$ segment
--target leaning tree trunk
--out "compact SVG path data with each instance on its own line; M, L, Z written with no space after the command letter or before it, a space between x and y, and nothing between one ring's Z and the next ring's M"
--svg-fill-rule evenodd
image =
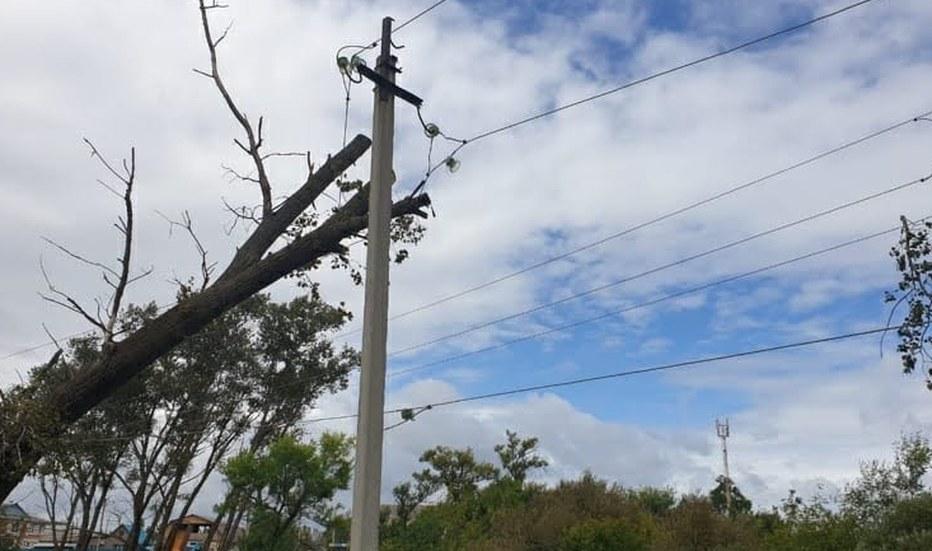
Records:
M187 337L196 333L226 311L297 269L313 264L322 257L347 251L341 242L365 229L368 223L368 184L318 227L275 252L267 253L272 246L327 187L368 149L371 141L359 134L355 139L318 169L310 173L305 183L275 210L265 216L215 283L180 302L121 341L105 348L100 363L78 373L69 381L54 390L45 406L61 421L38 435L29 427L4 427L9 433L25 435L15 447L5 446L0 452L0 501L8 497L42 455L38 443L47 438L53 439L72 423L112 394ZM422 209L430 205L430 199L425 193L395 202L392 209L392 217L412 215L427 217Z

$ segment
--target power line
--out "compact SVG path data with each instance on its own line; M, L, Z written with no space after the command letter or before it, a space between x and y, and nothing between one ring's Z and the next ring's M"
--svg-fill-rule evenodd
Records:
M407 407L402 407L384 410L383 414L400 414L407 411L415 412L415 415L440 407L525 393L584 384L588 383L685 368L705 364L824 344L883 333L897 328L900 326L888 326L880 328L840 334L831 336L764 347L654 366L536 385L525 386L487 393ZM304 419L295 424L313 424L332 421L347 420L357 418L356 413ZM115 441L126 437L91 438L82 441ZM387 428L389 430L404 423L398 423Z
M697 286L660 296L644 302L564 325L552 328L487 347L452 356L410 368L392 372L393 376L419 370L471 356L502 348L550 334L581 326L637 309L646 307L750 277L785 266L869 241L873 239L899 231L899 226L863 236L749 271ZM337 415L316 419L316 421L333 421L353 418L355 415ZM105 437L91 440L96 441L115 441L130 438L128 437ZM269 385L266 391L273 391L287 385ZM431 408L421 408L412 412L414 417ZM299 425L308 423L308 420L299 420L295 424ZM205 421L204 417L189 422ZM932 217L919 218L919 221L926 220ZM402 422L385 429L394 428ZM195 432L188 432L183 434L195 434Z
M764 175L647 220L562 253L465 289L453 293L392 316L390 320L394 321L432 308L501 283L586 251L714 202L744 190L764 183L768 181L889 133L922 119L928 115L932 115L932 111L927 111L871 132ZM360 327L337 335L337 339L360 332Z
M436 8L443 4L448 0L438 0L432 4L416 14L395 27L394 32L396 33L400 31L405 27L427 14Z
M782 224L677 260L660 265L642 272L603 284L569 296L471 326L455 332L397 350L388 355L393 356L416 350L508 321L581 298L626 283L724 251L763 237L771 235L887 195L926 182L932 175L931 174L868 195L818 212L790 222Z
M583 384L690 367L729 360L800 348L840 341L883 333L898 328L898 326L888 326L880 328L853 332L759 348L642 368L616 372L543 384L526 386L442 401L428 403L416 406L384 410L384 414L395 414L408 410L431 409L463 403L509 396L519 394ZM356 418L353 414L305 419L304 423L313 423Z
M693 294L740 280L748 278L789 265L862 243L899 231L899 226L877 232L821 249L741 273L696 286L661 295L649 300L562 325L550 328L481 348L446 357L409 368L394 371L389 376L396 376L424 369L511 346L520 343L614 317L622 314Z
M446 2L448 0L438 0L407 19L394 28L393 33L397 33L407 26L418 20ZM348 45L341 48L341 49L352 48L357 48L353 55L358 55L363 52L374 48L379 45L381 41L381 37L380 37L364 45Z
M736 45L688 62L663 70L616 87L542 112L499 127L482 132L466 140L471 143L555 114L653 80L736 52L781 36L792 33L839 15L872 2L874 0L862 0L800 23Z
M932 113L931 110L883 128L763 176L643 222L597 240L488 281L393 316L389 319L396 320L426 310L497 284L577 254L692 210L812 163L888 133L914 122L921 120ZM49 341L20 349L0 356L0 361L40 350L54 345L53 341ZM60 338L64 340L72 339L93 334L95 330L83 330ZM356 333L361 329L357 328L337 335L333 338L342 338ZM392 354L399 354L415 348L394 351ZM172 305L158 306L159 310L169 309ZM415 346L419 348L435 342L431 342ZM445 340L461 334L457 334L440 339ZM480 330L484 325L467 331ZM907 185L920 182L915 181Z

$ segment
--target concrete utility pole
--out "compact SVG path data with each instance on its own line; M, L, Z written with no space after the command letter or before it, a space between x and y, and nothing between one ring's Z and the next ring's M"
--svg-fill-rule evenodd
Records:
M353 551L376 551L378 547L378 528L380 500L387 328L389 271L392 170L394 127L394 95L385 87L377 83L374 94L373 131L369 201L367 244L367 262L362 343L362 361L360 383L350 546ZM376 73L388 82L395 83L395 60L391 53L391 18L387 17L382 20L381 53L377 62Z
M723 422L716 420L716 431L718 436L722 442L722 448L724 468L725 483L726 513L730 515L732 510L732 498L731 483L728 460L727 443L727 439L730 435L730 429L727 417Z
M362 361L358 415L350 545L351 551L377 551L380 502L384 399L388 316L390 249L390 232L393 174L394 104L395 96L417 107L424 103L418 96L395 85L395 75L400 72L396 65L397 60L392 54L392 18L387 17L382 20L381 49L375 72L362 64L355 65L359 75L375 83L367 244L367 262L362 344Z
M382 20L381 51L374 72L363 65L356 66L360 75L375 83L372 150L367 241L368 246L362 345L362 362L358 416L350 546L351 551L378 551L382 450L388 304L390 230L393 176L394 100L396 96L419 107L423 100L395 85L396 59L392 54L392 19L387 17Z

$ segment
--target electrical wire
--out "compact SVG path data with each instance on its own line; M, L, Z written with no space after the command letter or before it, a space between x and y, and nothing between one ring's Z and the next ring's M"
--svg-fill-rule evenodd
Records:
M836 342L883 333L897 328L900 326L888 326L884 327L840 334L820 338L805 340L705 357L653 366L543 384L525 386L453 399L400 408L386 409L383 414L397 414L407 410L423 409L428 410L457 404L572 386L645 374L681 369L706 364L742 358ZM314 423L355 418L359 416L354 414L305 419L304 423Z
M429 6L403 22L396 27L393 32L399 32L407 26L429 13L446 2L448 0L438 0Z
M504 316L474 325L458 331L391 352L388 356L392 357L439 343L508 321L575 300L675 267L730 249L757 239L777 233L867 202L926 182L932 178L932 174L925 176L864 196L818 212L744 237L683 258L654 267L650 269L579 292L557 300L542 304Z
M656 297L650 300L592 317L548 329L483 348L466 352L409 368L391 372L388 377L392 377L404 374L510 346L515 344L606 319L623 313L650 306L758 275L772 270L856 245L899 231L900 227L896 227L866 235L742 273L693 287ZM356 415L346 414L319 418L315 421L333 421L354 418ZM431 408L412 409L413 418ZM112 437L101 439L101 441L111 441L129 439L128 437ZM273 391L286 385L270 385L266 391ZM308 424L308 420L301 420L294 423L298 425ZM932 215L916 220L919 222L932 219ZM385 430L392 429L396 426L389 426Z
M728 189L711 196L689 204L568 251L482 283L392 316L388 319L394 321L427 310L475 292L479 291L588 250L703 206L738 192L761 184L767 181L892 132L909 124L919 121L932 114L932 109L913 117L893 124L837 146L750 181ZM54 345L53 340L20 349L0 356L1 361L40 350ZM95 330L84 330L60 338L65 340L93 334ZM335 338L342 338L358 333L362 328L357 328L335 335ZM175 305L164 305L157 308L163 310Z
M413 421L421 414L432 409L431 404L417 409L412 409L402 410L402 420L384 428L384 432L391 430Z
M808 20L716 52L688 62L669 68L592 95L495 128L481 132L467 140L472 143L526 124L619 92L671 74L742 50L787 34L790 34L870 3L875 0L861 0Z
M395 27L392 32L395 33L399 32L406 27L432 11L446 2L448 0L438 0L414 15L410 17ZM338 52L343 50L352 48L355 49L353 55L356 56L362 53L378 46L381 42L381 36L365 45L347 45L342 47Z
M384 410L383 415L400 414L407 412L417 412L415 415L441 407L520 394L573 386L589 383L673 370L736 359L836 342L884 333L898 328L900 326L886 326L880 328L858 331L758 348L652 366L542 384L517 387L508 389L447 400L427 403L416 406L393 408ZM357 413L304 419L295 424L313 424L359 418ZM81 441L118 441L122 439L129 440L129 437L111 437L113 438L85 439ZM384 430L392 430L414 418L387 426Z
M696 286L658 296L649 300L562 325L550 328L495 344L439 359L408 368L392 371L388 377L397 376L448 363L503 348L549 335L577 328L581 326L619 316L619 315L697 293L762 274L779 268L866 242L899 231L901 227L897 226L892 228L867 235L771 264Z
M393 315L388 319L395 321L432 308L485 289L589 250L714 202L739 192L762 184L768 181L892 132L932 114L930 110L871 132L754 179L644 221L575 248L473 286L441 297L435 300ZM361 332L361 326L337 335L339 339Z

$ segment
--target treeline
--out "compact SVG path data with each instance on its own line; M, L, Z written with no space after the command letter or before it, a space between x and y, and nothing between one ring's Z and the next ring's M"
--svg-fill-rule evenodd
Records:
M359 364L356 350L334 347L328 337L351 317L347 310L324 303L312 284L307 296L279 304L262 294L251 297L172 350L58 437L41 441L43 459L31 473L41 489L57 549L87 550L93 532L101 526L105 509L109 517L118 510L129 533L124 551L143 549L163 550L171 520L191 512L209 477L224 468L233 452L243 451L230 465L229 473L238 477L218 506L209 538L222 551L232 548L242 527L255 515L269 521L265 509L255 507L256 498L274 501L273 510L286 516L296 515L291 502L275 499L260 471L289 453L312 463L325 455L331 463L342 458L345 465L332 483L344 487L349 476L350 443L341 437L327 437L309 448L286 439L301 434L295 428L319 395L345 388L348 373ZM76 338L49 363L32 369L29 383L7 391L0 402L0 422L15 423L30 415L29 423L56 423L35 393L50 389L97 363L105 353L98 337ZM122 333L135 331L157 316L156 306L128 306L117 329ZM323 499L333 492L326 488L316 488L314 496ZM243 479L243 470L252 466L252 480ZM192 290L183 286L179 300Z
M537 439L521 439L509 432L506 443L496 447L499 465L477 461L472 451L437 447L420 456L425 468L394 489L395 504L383 511L381 549L388 551L441 550L667 551L696 550L836 551L869 550L927 551L932 548L932 495L922 482L932 460L932 451L927 440L919 435L905 436L895 445L895 459L890 463L875 461L862 463L860 476L837 496L817 496L804 501L792 490L779 507L755 511L737 488L720 477L710 494L677 495L669 488L628 488L602 480L590 473L552 487L526 482L527 473L547 464L537 452ZM728 510L724 493L728 487L733 492L732 509ZM344 538L345 522L335 527Z

